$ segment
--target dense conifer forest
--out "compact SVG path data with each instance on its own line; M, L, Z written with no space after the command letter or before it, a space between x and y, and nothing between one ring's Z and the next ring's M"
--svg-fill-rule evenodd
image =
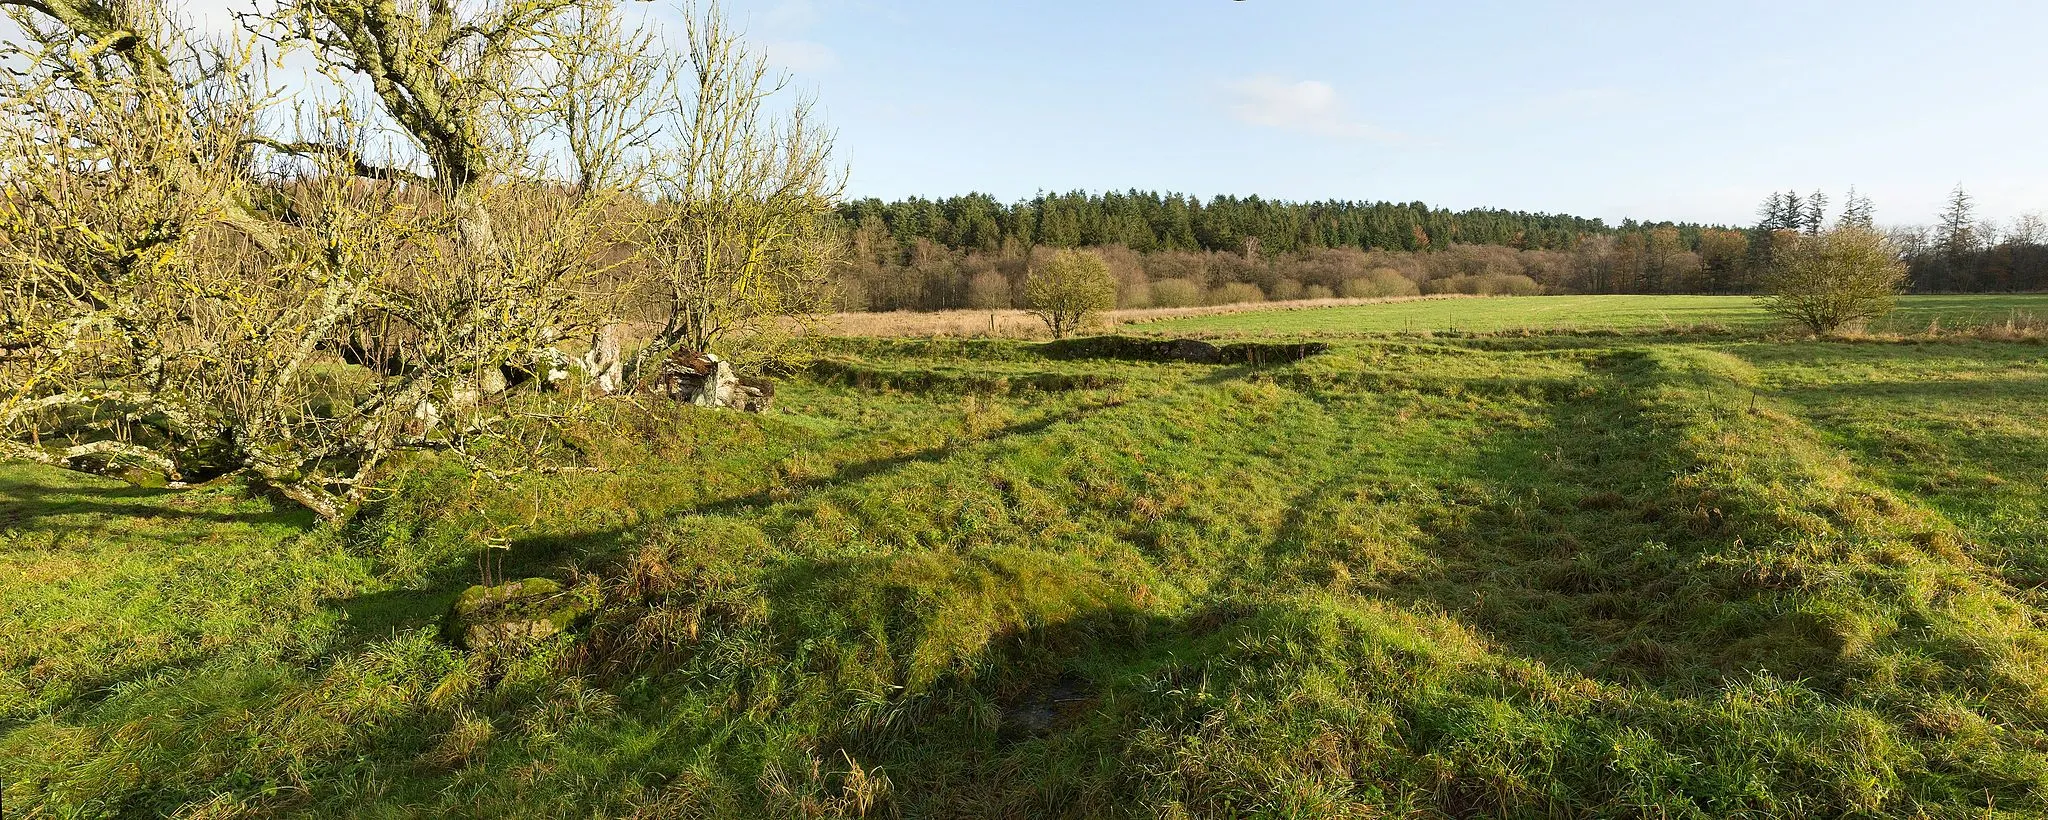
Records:
M1521 249L1569 250L1586 236L1610 234L1615 230L1598 219L1491 209L1453 211L1421 203L1331 201L1298 203L1250 197L1218 196L1205 202L1193 196L1133 190L1095 194L1079 191L1005 204L986 194L886 202L871 198L846 203L839 208L842 218L863 232L885 232L900 244L923 238L951 249L991 252L1018 245L1069 247L1120 245L1141 253L1160 251L1242 251L1250 239L1265 252L1282 253L1345 248L1415 251L1455 244L1501 245ZM1698 226L1681 226L1696 238Z

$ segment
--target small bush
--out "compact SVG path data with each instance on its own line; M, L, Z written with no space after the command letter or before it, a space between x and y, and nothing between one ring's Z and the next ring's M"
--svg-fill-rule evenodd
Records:
M1187 279L1165 279L1151 283L1150 292L1152 306L1162 308L1199 307L1203 302L1203 289L1199 284Z
M1153 300L1150 281L1140 279L1120 280L1118 286L1117 307L1121 309L1140 309L1153 307Z
M989 270L976 274L969 280L967 288L967 303L969 307L984 310L1007 309L1013 307L1013 299L1011 287L1007 278L997 271Z
M1779 254L1772 269L1765 273L1763 285L1769 295L1764 304L1770 312L1802 325L1816 333L1830 333L1846 329L1858 329L1868 321L1891 312L1908 271L1889 239L1871 230L1845 227L1823 235L1797 238L1788 250Z
M1527 276L1516 274L1481 274L1453 276L1432 280L1423 286L1423 292L1431 294L1460 294L1486 296L1531 296L1544 294L1544 287Z
M1340 285L1338 293L1347 298L1384 298L1419 295L1420 290L1416 284L1391 268L1377 268L1357 277L1344 280Z
M1060 251L1030 274L1023 284L1022 303L1026 310L1044 321L1055 338L1062 338L1087 322L1092 315L1115 307L1117 294L1116 283L1107 263L1098 254L1088 251Z

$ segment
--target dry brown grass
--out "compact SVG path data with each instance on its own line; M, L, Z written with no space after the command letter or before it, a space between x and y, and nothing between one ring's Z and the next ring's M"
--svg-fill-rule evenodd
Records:
M959 310L934 312L840 313L824 317L818 331L827 335L861 337L938 336L1013 338L1037 339L1050 337L1044 322L1022 310ZM1083 332L1108 332L1119 326L1176 318L1261 311L1314 309L1332 307L1427 300L1481 298L1463 295L1435 295L1427 296L1379 298L1342 298L1244 303L1197 307L1136 309L1112 311L1102 315Z
M1924 330L1912 331L1871 332L1859 330L1836 333L1828 337L1851 341L1878 342L1921 342L1950 340L2019 343L2035 343L2048 342L2048 318L2018 313L2004 320L1980 325L1945 326L1938 320L1930 323Z
M1927 336L1960 336L1978 340L2011 342L2028 341L2040 341L2048 338L2048 318L2027 314L2016 313L2002 322L1950 330L1941 328L1938 322L1931 324L1927 332Z

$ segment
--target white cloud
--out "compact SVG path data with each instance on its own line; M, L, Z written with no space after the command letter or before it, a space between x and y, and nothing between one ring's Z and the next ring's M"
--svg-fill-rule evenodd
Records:
M1246 124L1312 134L1332 138L1398 141L1402 136L1357 119L1334 87L1328 83L1311 80L1290 82L1268 74L1227 84L1225 89L1230 98L1229 109L1233 118Z
M796 73L816 73L827 72L837 68L839 64L838 54L829 47L817 42L805 40L774 40L760 43L770 61Z

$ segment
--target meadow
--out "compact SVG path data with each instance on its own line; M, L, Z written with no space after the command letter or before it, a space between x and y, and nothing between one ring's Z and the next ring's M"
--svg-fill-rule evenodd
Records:
M1772 329L1781 323L1749 296L1647 295L1601 295L1494 298L1474 302L1423 300L1393 304L1279 313L1251 312L1146 321L1139 316L1144 332L1241 334L1248 333L1476 333L1580 331L1701 331L1730 330L1752 332ZM2048 294L2005 295L1914 295L1901 297L1897 311L1870 324L1873 333L1922 333L1931 329L1958 329L2014 323L2037 325L2048 320Z
M2048 806L2048 345L1956 335L1818 340L1772 335L1748 298L1549 297L1436 301L1179 318L1126 331L1317 337L1329 352L1277 366L1211 365L1112 358L1100 344L999 339L822 339L764 417L621 399L600 404L569 442L594 470L485 480L447 461L412 461L350 523L324 526L229 479L186 491L145 489L18 464L0 472L0 773L7 816L1234 817L2043 817ZM467 585L534 574L603 596L593 620L527 654L464 653L440 639L440 616ZM2044 297L1912 297L1897 327L1998 322L2048 305Z

